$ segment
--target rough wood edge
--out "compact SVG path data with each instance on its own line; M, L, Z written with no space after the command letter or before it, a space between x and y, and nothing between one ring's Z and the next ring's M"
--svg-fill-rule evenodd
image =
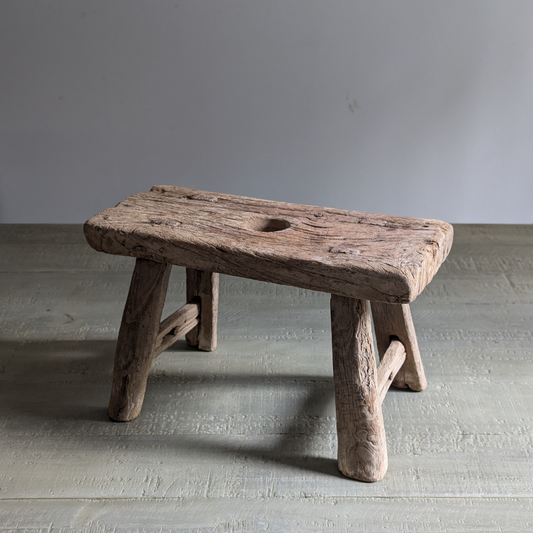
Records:
M404 363L406 356L406 351L404 345L398 340L393 340L382 358L377 370L378 394L380 403L382 403L392 383L394 378Z
M378 351L381 360L393 339L397 339L405 346L406 354L406 359L391 385L398 388L408 388L414 391L423 391L428 386L421 358L409 304L391 304L379 302L371 302Z
M368 302L339 296L332 295L331 300L332 344L338 440L338 465L341 472L348 477L368 482L378 481L385 475L388 463L384 423L378 393L376 365L371 327L371 321Z

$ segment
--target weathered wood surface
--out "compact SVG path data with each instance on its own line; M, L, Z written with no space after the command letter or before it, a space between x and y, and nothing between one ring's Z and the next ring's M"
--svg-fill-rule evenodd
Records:
M378 533L405 532L426 533L529 533L532 524L533 498L409 498L335 497L311 498L306 495L288 500L266 495L261 498L211 498L206 508L206 498L166 498L161 500L145 499L90 499L82 501L67 499L49 499L41 501L9 501L4 504L4 531L80 533L181 533L185 532L248 533L270 531L309 533L349 532ZM48 524L38 529L34 526Z
M142 406L149 372L154 354L171 268L169 264L157 263L144 259L137 259L123 315L117 343L111 397L109 405L109 416L116 421L128 421L138 416Z
M349 297L395 303L407 303L413 300L431 280L448 254L452 243L453 229L449 224L436 220L379 215L359 212L270 201L169 186L155 186L150 191L135 195L91 218L85 225L85 234L90 245L97 250L112 254L140 257L206 271L216 272L321 291Z
M200 315L200 302L192 301L182 306L176 311L161 321L156 343L160 343L163 339L166 336L175 329L182 330L185 323L198 318Z
M171 315L161 322L152 357L157 357L161 353L170 347L179 339L184 336L197 326L199 322L200 312L200 302L191 302L184 305Z
M385 432L381 407L372 335L370 312L368 302L339 296L331 295L331 316L333 371L335 387L335 398L338 439L338 462L340 471L349 477L363 481L372 482L380 480L385 474L388 466Z
M406 360L406 352L405 348L401 342L393 339L382 358L377 370L378 395L380 403L382 403L389 388L398 372Z
M197 347L204 351L212 351L216 349L217 343L218 302L219 292L219 273L201 271L190 268L186 270L187 282L187 301L191 301L198 298L200 302L200 318L198 326L193 329L186 335L186 339L189 345Z
M189 349L183 339L153 362L143 414L127 425L109 422L107 408L115 345L134 260L97 253L85 244L81 226L47 226L0 226L0 531L160 532L196 531L259 532L266 530L295 531L412 531L418 533L522 533L532 531L533 495L533 329L533 225L458 225L452 252L435 278L411 306L429 385L422 395L391 388L383 404L390 468L383 481L372 484L357 483L338 474L328 294L223 276L220 287L219 346L212 354ZM185 269L173 268L163 317L172 313L186 302Z
M405 348L406 352L406 360L393 381L394 386L400 388L409 388L414 391L422 391L426 389L427 383L421 358L416 334L409 305L388 304L379 302L372 302L371 306L378 350L380 358L383 357L393 338L398 338Z

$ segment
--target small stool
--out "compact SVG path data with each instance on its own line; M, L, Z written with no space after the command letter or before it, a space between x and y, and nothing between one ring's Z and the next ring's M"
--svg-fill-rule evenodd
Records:
M120 328L116 352L109 415L114 420L127 421L136 417L141 409L152 360L184 335L190 345L209 351L216 348L219 273L331 293L333 365L338 439L338 463L340 471L348 477L371 482L383 478L387 468L387 451L381 404L390 385L422 392L427 385L420 356L409 305L431 280L449 253L454 231L449 224L435 220L389 216L255 199L170 186L155 186L150 191L135 195L88 220L84 228L88 243L98 251L137 258ZM187 304L161 322L161 317L172 264L187 267ZM371 304L380 362L376 367L368 300Z

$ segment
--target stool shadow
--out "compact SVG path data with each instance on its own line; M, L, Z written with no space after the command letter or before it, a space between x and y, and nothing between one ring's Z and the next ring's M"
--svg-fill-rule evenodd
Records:
M274 445L266 446L256 446L225 443L221 442L213 443L206 439L202 439L202 434L190 435L175 446L196 451L203 451L207 454L231 455L244 460L251 458L264 462L283 464L294 468L341 477L345 477L338 471L336 459L313 455L309 449L316 440L323 437L326 430L336 446L336 431L327 428L331 423L326 414L329 409L330 413L334 402L333 376L298 374L279 374L183 373L175 374L169 373L159 376L155 372L149 381L145 405L149 410L150 398L150 383L174 383L182 385L208 383L221 387L245 386L250 388L250 394L254 394L254 390L263 386L279 385L282 389L294 389L296 385L305 386L308 392L299 404L294 406L291 414L285 413L292 421L269 436L279 436ZM177 355L181 352L193 351L199 353L195 348L191 348L183 341L178 341L171 350ZM262 415L268 416L268 412L263 412ZM314 413L310 417L307 413Z
M274 381L284 388L294 387L295 383L305 384L310 390L299 404L294 407L292 414L284 413L294 421L280 428L275 434L265 433L265 436L278 437L274 444L268 446L221 442L213 443L208 437L212 434L205 434L206 439L200 434L189 435L175 443L175 447L196 452L200 451L209 455L218 454L225 457L229 455L241 460L254 459L260 462L280 464L303 470L344 478L337 468L337 459L317 456L311 450L313 443L324 437L324 432L328 432L329 439L336 442L336 432L328 429L329 418L326 413L330 410L334 400L333 379L322 376L308 375L273 374L263 375L245 375L223 373L213 378L204 374L180 374L178 378L168 375L168 382L185 384L190 383L199 384L209 382L221 386L248 385L251 393L263 385L271 386ZM229 435L238 440L239 435ZM307 416L310 411L313 416ZM262 414L268 416L264 411Z
M7 432L13 427L27 427L33 429L41 424L50 424L64 431L67 427L71 440L80 438L78 432L84 430L84 424L93 422L115 424L106 416L108 403L116 341L98 340L32 341L0 341L0 372L3 376L2 398ZM249 386L251 395L257 387L277 385L283 389L294 388L295 384L305 385L307 392L291 414L285 413L292 421L276 430L271 436L278 439L269 446L221 442L213 443L208 434L186 434L184 439L177 439L173 444L178 448L224 456L230 455L240 460L253 459L260 462L280 464L303 470L342 477L337 468L335 459L317 456L309 448L327 429L326 411L330 408L334 398L333 379L327 376L282 374L181 373L176 375L152 376L147 391L145 408L138 419L130 424L143 423L143 417L151 410L154 387L161 383L194 384L211 382L219 386ZM183 349L174 352L197 351L183 344ZM240 435L227 435L238 440ZM328 431L329 438L337 438Z
M41 420L60 423L68 420L74 423L87 420L96 421L108 420L107 414L100 406L108 400L116 341L98 340L32 340L28 341L0 341L0 366L2 406L8 414L6 420L22 419L28 424L37 423Z

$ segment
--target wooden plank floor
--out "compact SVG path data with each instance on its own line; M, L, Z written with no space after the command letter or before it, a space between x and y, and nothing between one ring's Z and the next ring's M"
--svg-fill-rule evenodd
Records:
M425 292L411 305L429 385L423 394L392 390L383 403L389 453L389 470L383 482L367 484L345 479L337 470L328 295L225 276L221 277L219 347L212 354L189 349L182 340L154 362L142 415L132 423L111 423L106 415L115 342L134 260L98 254L86 246L80 226L56 225L0 225L0 532L305 532L310 531L409 532L531 532L533 523L533 225L457 225L455 243L449 258ZM173 270L165 314L171 313L185 301L184 269Z

